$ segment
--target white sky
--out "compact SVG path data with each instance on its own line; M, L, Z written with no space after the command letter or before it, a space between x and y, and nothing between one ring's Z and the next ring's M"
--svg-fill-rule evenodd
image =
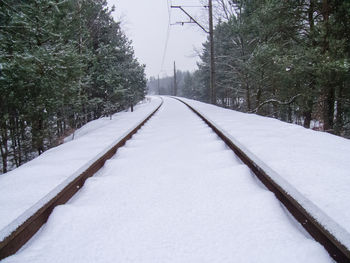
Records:
M202 50L202 44L206 39L206 33L195 24L176 25L170 27L169 38L163 68L161 68L162 61L166 39L169 15L168 12L168 5L199 6L204 5L202 0L107 0L110 6L114 5L117 8L113 15L116 21L122 21L122 28L130 40L132 40L136 56L141 64L145 64L147 77L161 75L159 76L173 75L173 63L175 59L177 69L184 70L194 70L197 68L196 63L199 59L198 55L195 50ZM196 7L184 7L185 10L201 22L205 27L207 24L206 8ZM190 20L178 9L171 9L171 23Z

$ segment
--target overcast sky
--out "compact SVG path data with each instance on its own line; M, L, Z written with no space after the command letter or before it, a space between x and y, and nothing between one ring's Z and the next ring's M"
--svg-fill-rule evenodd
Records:
M175 5L192 6L183 8L200 21L203 25L207 25L206 9L199 7L203 5L203 0L107 0L110 6L114 5L117 8L113 15L116 21L122 21L122 28L130 40L132 40L136 56L141 64L145 64L147 77L161 75L159 76L173 75L173 62L176 61L176 68L182 70L192 70L196 69L196 61L199 61L197 51L202 49L202 44L206 39L206 33L195 24L180 25L170 26L169 37L164 62L162 67L163 54L167 36L168 22L169 16L168 9L168 5ZM178 9L170 9L171 19L171 23L190 20Z

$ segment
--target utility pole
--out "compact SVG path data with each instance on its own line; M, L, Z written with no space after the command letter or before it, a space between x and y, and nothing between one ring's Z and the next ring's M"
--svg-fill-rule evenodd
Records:
M213 18L212 9L212 8L212 0L208 0L209 18L209 32L187 12L184 10L182 6L171 6L171 8L177 8L179 9L189 17L190 21L186 22L177 22L176 24L184 25L186 23L194 23L198 25L205 33L209 34L210 54L210 103L215 105L216 103L216 96L215 77L216 73L215 66L214 42Z
M177 96L177 86L176 71L176 65L174 60L174 96Z
M160 95L160 86L159 75L158 73L157 87L158 91L158 95Z
M208 7L209 5L209 26L210 46L210 90L211 94L210 99L211 104L217 105L216 104L216 98L215 79L215 59L214 61L215 56L214 51L214 34L213 25L212 6L212 0L209 0Z

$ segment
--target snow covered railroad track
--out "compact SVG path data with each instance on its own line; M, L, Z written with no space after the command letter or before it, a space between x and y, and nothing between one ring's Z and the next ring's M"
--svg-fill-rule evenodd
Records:
M54 194L54 197L42 206L30 217L18 226L13 232L0 242L0 260L5 258L17 252L40 228L44 224L45 224L53 210L57 206L66 203L84 184L87 179L92 176L103 166L105 162L113 156L119 148L123 146L159 109L163 103L163 99L159 106L134 128L126 134L113 146L104 153L97 156L95 161L87 166L85 168L76 178L62 189L58 194Z
M336 238L328 229L315 219L309 211L305 208L294 198L292 194L287 192L282 185L281 185L272 178L277 177L280 179L278 175L258 159L251 153L232 138L218 127L216 127L214 123L190 105L179 98L173 97L182 102L203 120L226 144L252 171L256 176L266 187L268 189L275 194L276 198L281 202L308 233L326 249L331 257L338 262L350 262L350 250ZM318 212L322 213L322 211L312 211L317 213Z
M28 245L12 257L7 258L3 262L178 262L332 262L331 258L321 246L302 231L298 227L271 193L261 186L252 174L250 168L255 172L260 169L257 164L249 168L238 159L226 145L230 145L229 141L220 135L220 129L213 127L217 135L208 127L209 121L203 121L180 102L169 98L164 98L164 105L149 122L144 125L104 166L94 177L88 179L83 188L67 204L56 208L47 223ZM346 262L347 258L341 258L337 255L336 260ZM237 149L239 157L244 156ZM248 161L243 158L244 162L251 166Z

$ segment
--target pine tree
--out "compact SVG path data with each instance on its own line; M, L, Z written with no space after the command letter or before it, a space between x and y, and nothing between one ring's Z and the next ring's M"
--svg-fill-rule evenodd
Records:
M131 44L121 30L119 22L114 22L105 0L81 0L49 1L44 0L22 1L6 0L0 2L0 109L0 140L3 172L20 165L58 143L60 137L89 121L104 115L108 115L136 103L143 98L146 84L144 69L135 59Z

